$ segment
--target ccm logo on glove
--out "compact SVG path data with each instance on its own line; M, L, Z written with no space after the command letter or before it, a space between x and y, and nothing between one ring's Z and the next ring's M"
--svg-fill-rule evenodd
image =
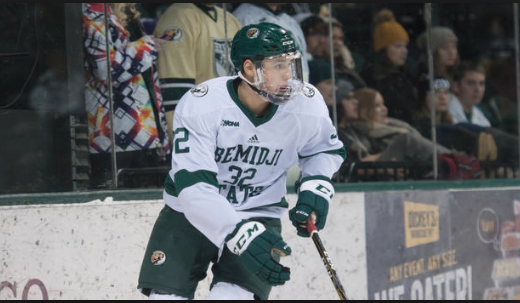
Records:
M241 255L243 251L247 250L251 241L266 230L266 229L263 225L257 222L249 222L242 225L236 233L236 234L232 239L227 242L228 249L234 253L234 254Z

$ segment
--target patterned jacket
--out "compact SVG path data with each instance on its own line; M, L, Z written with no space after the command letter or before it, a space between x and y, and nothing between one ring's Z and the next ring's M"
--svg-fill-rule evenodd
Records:
M114 108L114 119L115 139L118 152L134 151L148 149L156 149L161 156L169 152L169 147L162 95L159 87L158 76L154 64L158 57L154 42L150 37L145 36L133 42L130 41L130 36L114 14L109 9L110 19L110 53ZM104 8L102 3L83 3L84 47L85 54L86 84L85 94L88 117L89 139L89 151L94 154L111 152L110 127L110 105L108 101L106 44ZM148 91L142 73L150 69L153 76L154 88ZM155 96L151 96L149 91L155 92Z

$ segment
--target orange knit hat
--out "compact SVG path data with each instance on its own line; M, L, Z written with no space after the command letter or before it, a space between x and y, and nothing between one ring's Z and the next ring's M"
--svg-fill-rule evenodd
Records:
M375 51L377 52L396 42L403 41L409 42L409 36L405 29L397 21L396 23L394 15L389 9L384 9L375 15L375 26L373 36L373 43Z

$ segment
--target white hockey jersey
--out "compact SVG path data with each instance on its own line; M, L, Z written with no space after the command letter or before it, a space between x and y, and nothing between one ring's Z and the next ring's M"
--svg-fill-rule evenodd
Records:
M174 136L172 158L172 167L166 182L164 196L165 203L174 210L184 213L189 222L193 225L218 247L223 248L225 238L241 220L257 217L282 218L289 206L285 199L287 170L298 162L302 172L302 178L330 179L345 160L345 149L331 121L323 97L313 85L306 84L302 93L284 105L270 105L269 114L257 119L240 101L233 86L234 77L220 77L202 83L183 96L174 115Z

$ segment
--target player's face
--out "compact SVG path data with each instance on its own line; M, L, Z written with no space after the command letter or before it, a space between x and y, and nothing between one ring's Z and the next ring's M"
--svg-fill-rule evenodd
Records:
M280 56L273 59L268 59L264 61L263 65L264 71L264 75L266 82L267 89L272 92L278 87L287 88L289 79L291 79L293 74L292 69L292 61L282 56Z
M301 62L301 55L298 51L294 53L286 54L265 59L262 61L256 81L259 85L259 89L281 102L287 101L301 92L303 86L303 82Z

